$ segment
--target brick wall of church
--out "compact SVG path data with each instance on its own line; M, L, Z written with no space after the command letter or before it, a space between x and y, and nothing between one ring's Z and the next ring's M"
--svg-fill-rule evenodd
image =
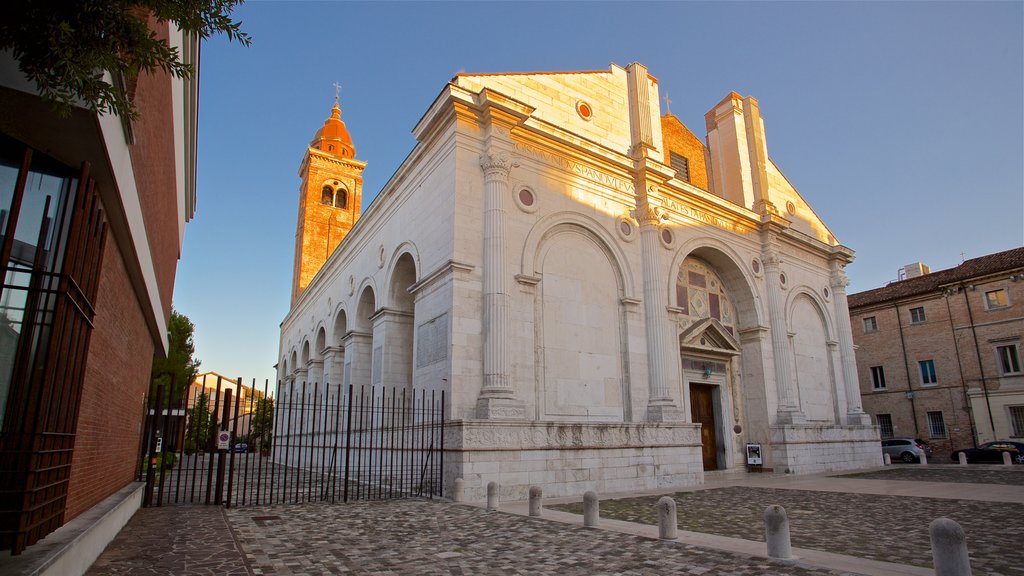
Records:
M670 165L670 153L674 152L687 158L689 162L690 179L689 183L704 190L709 190L707 171L707 167L705 163L705 147L702 141L697 137L673 115L666 115L661 118L663 139L664 157L663 161L666 165Z

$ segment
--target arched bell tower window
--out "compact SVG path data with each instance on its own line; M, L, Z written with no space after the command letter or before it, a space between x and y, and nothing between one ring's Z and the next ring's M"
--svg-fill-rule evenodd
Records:
M333 189L329 186L325 185L322 190L321 203L328 206L332 206L334 203L334 194Z
M347 191L343 188L339 188L335 197L334 202L335 207L340 208L347 208Z

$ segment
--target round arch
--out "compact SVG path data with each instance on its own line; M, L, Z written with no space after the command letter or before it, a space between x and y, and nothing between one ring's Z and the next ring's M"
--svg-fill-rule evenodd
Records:
M537 221L531 229L524 244L521 260L521 274L529 276L536 276L540 274L539 266L543 261L541 254L547 241L561 233L576 232L590 238L607 256L613 268L622 296L628 298L634 298L636 293L628 258L610 233L596 220L588 216L573 212L558 212L544 217Z
M746 267L742 264L743 260L733 248L719 240L707 237L692 238L682 244L673 258L666 283L666 305L675 306L673 299L679 269L687 257L696 257L712 265L719 276L727 283L738 317L738 327L742 328L765 325L757 284Z

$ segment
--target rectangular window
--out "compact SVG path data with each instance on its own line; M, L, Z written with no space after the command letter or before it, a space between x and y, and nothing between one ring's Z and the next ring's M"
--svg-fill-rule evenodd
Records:
M872 317L867 317L863 319L864 333L878 331L878 327L876 319L873 315Z
M870 369L871 371L873 387L876 390L886 389L886 386L884 372L884 368L881 366L872 366Z
M690 183L689 164L688 158L674 152L670 152L670 166L677 171L676 177Z
M1024 406L1010 406L1009 411L1011 423L1012 436L1017 437L1024 437Z
M1001 375L1016 374L1021 372L1018 345L1016 344L999 346L996 348Z
M929 432L931 438L946 438L946 430L944 422L943 414L940 410L933 412L927 412Z
M935 369L934 360L925 360L919 361L919 365L921 374L921 380L922 384L935 384L937 381L936 371Z
M879 425L880 429L881 438L885 439L892 438L894 435L892 420L890 414L878 414L876 417L877 424Z
M985 308L990 309L1006 307L1008 306L1008 300L1006 291L1003 289L994 290L985 292Z
M911 319L911 323L923 323L926 319L925 315L925 311L923 307L917 307L910 310Z

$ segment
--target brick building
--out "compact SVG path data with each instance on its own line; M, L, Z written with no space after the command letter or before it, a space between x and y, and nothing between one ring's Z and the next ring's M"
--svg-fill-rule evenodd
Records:
M1024 247L968 260L956 267L931 273L922 263L905 267L907 278L876 289L849 295L849 305L864 409L880 427L882 437L919 437L933 445L937 457L945 458L955 449L999 438L1024 437L1024 374L1021 367L1021 340L1024 335Z
M76 108L62 118L40 97L8 52L0 55L0 264L5 278L0 297L0 548L16 555L48 546L33 544L69 522L86 523L84 533L113 538L121 526L102 524L109 520L123 523L140 503L141 493L135 485L143 412L154 354L166 354L174 278L186 223L194 214L197 104L197 80L187 81L159 72L132 79L116 78L141 113L136 121ZM198 67L198 41L151 17L148 26L178 50L184 61ZM98 513L113 506L111 498L123 506L121 515ZM89 563L88 552L77 550L75 561ZM98 532L89 524L100 518Z

